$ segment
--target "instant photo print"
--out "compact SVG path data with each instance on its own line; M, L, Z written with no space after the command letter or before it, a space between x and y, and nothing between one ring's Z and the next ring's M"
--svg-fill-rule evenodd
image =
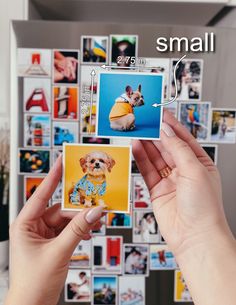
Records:
M94 135L95 137L96 125L97 109L97 105L93 103L92 104L92 108L90 102L81 102L81 110L80 108L81 116L81 134L92 135Z
M162 118L162 107L152 107L153 103L161 103L163 99L163 75L158 74L126 72L103 72L99 74L98 99L97 129L96 129L98 137L110 137L108 138L119 137L137 139L156 140L160 138L160 133Z
M26 112L41 113L49 113L51 110L51 80L47 78L24 78L23 90L24 108L25 113Z
M44 177L42 176L24 176L24 203L30 198L44 179Z
M189 291L184 279L180 270L175 270L174 291L174 301L177 302L192 302L192 298Z
M92 243L93 258L92 269L93 273L100 274L122 274L122 254L123 236L97 236L93 238Z
M145 305L145 278L143 277L129 276L120 276L119 279L119 305Z
M82 268L91 268L91 253L92 249L91 240L81 240L80 242L75 249L71 257L70 261L69 268L73 269L73 268L77 269Z
M95 275L92 278L92 292L93 294L92 305L101 305L106 304L113 305L117 305L118 299L118 277L116 276L101 275L101 276Z
M64 144L63 149L63 198L62 209L67 210L81 210L85 208L97 206L103 206L105 211L123 213L129 213L129 197L130 175L131 152L131 148L127 146L100 145L84 144Z
M79 108L78 99L78 91L79 91L77 87L59 86L55 86L57 87L53 87L53 119L60 120L78 120L78 106Z
M138 175L133 177L133 209L151 209L152 207L150 196L150 194L147 187L145 182L142 176L140 175Z
M81 36L81 60L82 64L91 64L89 63L98 64L104 64L108 63L108 36Z
M66 280L65 285L64 292L65 298L65 302L83 303L87 303L91 301L91 272L90 270L80 269L74 270L69 269Z
M29 150L25 148L19 148L18 152L19 172L21 174L30 174L28 173L40 175L41 174L46 174L49 172L50 166L50 150L38 149L33 150Z
M123 229L128 228L132 228L132 218L131 214L119 213L107 213L106 220L106 227L109 229L119 229L119 228Z
M217 165L218 155L218 145L214 144L203 144L201 145L202 147L206 152L212 160L213 161L215 165Z
M85 144L97 144L99 145L106 144L106 145L110 144L110 139L106 138L101 138L90 136L83 136L82 139L82 143Z
M210 138L211 142L219 143L223 143L234 144L236 141L236 109L228 109L214 108L212 109L211 118L211 134Z
M159 245L150 245L150 270L172 270L177 268L177 264L173 254L168 248L167 245L161 244Z
M133 244L124 244L123 247L123 274L127 276L131 275L140 276L148 276L149 274L149 245Z
M63 145L63 143L77 143L78 141L78 136L79 130L78 132L79 126L78 128L78 123L73 122L57 121L53 121L52 125L53 137L53 146L56 147L62 147Z
M205 142L209 141L210 131L210 117L211 103L209 102L180 102L179 105L179 120L188 130L199 142Z

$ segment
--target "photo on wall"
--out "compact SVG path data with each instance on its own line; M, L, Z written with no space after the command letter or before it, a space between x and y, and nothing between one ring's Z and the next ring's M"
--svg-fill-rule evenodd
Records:
M54 84L71 84L78 85L79 79L79 51L77 50L53 50L53 80Z
M201 145L202 147L206 152L212 160L213 161L215 165L217 165L218 155L218 145L214 144L203 144Z
M148 276L149 274L149 245L141 244L138 245L134 244L124 244L123 247L123 274L129 276L127 275L144 276Z
M152 103L161 103L163 98L163 76L159 74L124 72L103 72L99 74L98 99L97 104L98 108L97 115L97 137L126 137L136 139L156 140L160 138L160 131L162 119L162 107L152 107Z
M81 128L80 130L81 134L91 135L95 136L96 128L97 109L97 105L93 103L92 104L92 109L91 107L91 103L89 102L80 102L81 121Z
M203 72L203 60L199 59L183 59L178 65L176 72L177 85L178 99L180 101L200 101L202 94ZM171 66L170 70L171 74L170 79L170 98L173 98L175 95L175 89L176 91L174 80L174 75L173 75L176 64L179 59L171 59Z
M51 80L47 78L24 78L23 90L24 110L25 112L42 113L47 113L51 112Z
M91 301L91 271L89 270L81 269L69 269L66 280L65 285L64 292L65 298L65 302L83 303L87 303Z
M23 77L46 77L50 79L51 75L52 51L48 49L38 49L22 48L18 48L17 53L17 54L18 76Z
M44 179L44 177L42 176L24 176L24 204L27 200L31 199L30 198Z
M92 241L92 251L93 255L92 268L92 272L98 274L122 274L122 254L123 236L95 236Z
M133 242L136 243L157 243L159 240L159 235L157 222L156 222L154 214L151 210L134 210L133 213Z
M51 145L51 116L46 114L45 115L41 114L25 114L24 117L24 141L25 147L50 147Z
M19 172L21 174L26 174L30 173L35 174L45 174L49 172L50 166L50 150L42 149L37 149L31 150L24 148L19 148L18 152Z
M129 276L120 276L119 279L119 305L145 305L145 278L143 277Z
M177 268L177 264L173 254L168 248L167 245L161 244L157 244L159 245L150 245L150 270L172 270Z
M135 62L138 55L138 36L136 35L112 35L114 34L110 35L110 64L116 66L122 66L124 67L135 66Z
M97 145L108 144L106 145L110 144L110 139L106 138L102 138L90 136L82 136L82 141L80 141L84 144L99 144Z
M189 291L184 279L180 270L175 270L174 281L174 301L177 302L192 302L192 298Z
M108 36L81 36L81 54L82 56L81 61L83 64L87 64L91 63L96 64L104 64L108 63Z
M59 147L63 146L64 143L77 143L78 141L79 127L78 123L74 122L57 121L53 121L52 125L53 139L53 143L52 143L54 147Z
M209 141L210 131L210 117L211 103L209 102L180 102L179 105L179 120L188 130L199 142L205 142Z
M211 134L210 138L211 142L220 143L227 143L232 144L236 142L236 109L228 109L216 108L212 108L211 119Z
M118 277L116 276L101 275L101 276L95 275L92 278L92 290L93 296L92 305L102 305L106 304L113 305L117 305L118 299Z
M121 228L123 229L128 228L132 228L132 216L130 212L129 214L123 213L107 213L106 220L106 227L109 229L117 229Z
M128 146L98 145L86 144L64 144L63 149L63 198L62 209L67 210L79 210L90 207L99 206L104 206L104 211L129 213L130 170L131 150L132 149Z
M69 268L73 269L74 268L78 269L83 268L91 268L91 254L92 249L91 240L81 240L80 242L75 249L71 257L69 265Z
M62 120L78 120L79 101L78 100L78 91L79 91L78 87L58 86L57 87L53 87L53 119Z
M151 199L150 198L150 194L147 187L145 182L142 176L140 175L138 176L134 176L133 179L133 209L151 209L152 207Z

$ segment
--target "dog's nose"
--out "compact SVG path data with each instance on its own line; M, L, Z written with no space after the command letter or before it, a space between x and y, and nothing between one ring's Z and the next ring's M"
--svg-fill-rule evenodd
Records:
M95 164L96 167L99 167L100 165L97 161Z

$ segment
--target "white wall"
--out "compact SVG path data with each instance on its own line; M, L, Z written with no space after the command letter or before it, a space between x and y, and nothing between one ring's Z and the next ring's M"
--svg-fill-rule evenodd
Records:
M14 19L22 20L27 18L27 0L0 0L0 39L1 43L0 52L0 116L9 117L10 103L10 21Z

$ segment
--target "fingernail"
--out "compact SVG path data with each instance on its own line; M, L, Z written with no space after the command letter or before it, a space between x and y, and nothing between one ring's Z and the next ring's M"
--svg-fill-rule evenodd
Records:
M94 223L99 220L102 216L103 211L103 207L102 206L98 206L98 207L93 208L87 213L85 218L88 223L90 224Z
M175 133L173 129L167 124L163 122L162 125L162 127L161 128L168 137L172 137L175 136Z

